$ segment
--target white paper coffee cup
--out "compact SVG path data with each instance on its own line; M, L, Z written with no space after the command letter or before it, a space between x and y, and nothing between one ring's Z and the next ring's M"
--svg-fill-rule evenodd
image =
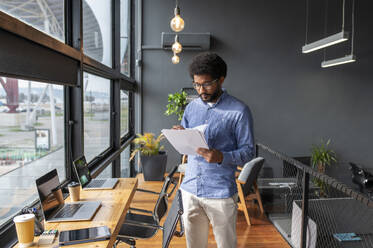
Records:
M24 247L28 247L33 245L34 235L34 223L35 215L33 214L24 214L22 215L16 216L13 220L16 226L16 230L19 243L19 247L24 248Z

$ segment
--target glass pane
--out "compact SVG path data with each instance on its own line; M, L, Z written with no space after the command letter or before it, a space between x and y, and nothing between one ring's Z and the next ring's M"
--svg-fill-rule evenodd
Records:
M84 89L83 93L84 99L84 152L88 162L108 148L110 145L110 80L99 77L88 73L84 73L84 81L83 85Z
M121 154L121 177L125 178L126 177L130 177L130 164L129 160L130 154L130 146L127 146L123 152Z
M109 165L105 168L103 172L102 172L96 177L99 178L112 178L112 164Z
M130 7L129 0L121 0L120 3L121 8L120 11L121 20L120 25L120 53L121 73L122 73L128 76L130 76Z
M35 186L35 180L55 168L57 169L60 181L64 181L66 177L65 173L64 146L64 90L62 86L23 80L12 78L0 77L0 173L0 225L25 206L35 201L38 197Z
M120 100L121 109L120 113L121 117L121 136L123 136L128 133L129 117L129 101L128 92L121 89L120 96L121 102Z
M98 61L110 67L112 66L112 22L111 1L95 0L83 0L83 41L84 53L89 56Z
M43 1L37 0L0 0L0 10L32 26L37 29L46 33L58 39L65 43L64 13L64 1L58 0L47 0Z

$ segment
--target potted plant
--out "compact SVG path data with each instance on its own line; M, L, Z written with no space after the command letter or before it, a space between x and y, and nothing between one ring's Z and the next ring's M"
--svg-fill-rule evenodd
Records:
M327 166L331 166L333 163L337 162L336 154L333 150L329 149L330 139L325 143L322 139L320 145L312 145L311 152L311 161L312 167L320 173L325 173L326 168ZM326 183L317 178L313 179L314 184L320 187L320 195L322 196L326 194Z
M130 161L135 157L136 153L140 153L140 161L142 168L145 181L162 181L164 178L164 174L166 169L167 159L167 155L165 151L161 151L165 148L162 146L160 146L160 142L164 137L161 133L156 139L154 133L144 133L144 135L138 134L136 138L132 141L137 147L133 150L130 157Z
M168 100L167 109L164 114L168 116L173 115L173 114L177 115L179 122L182 118L184 113L185 106L187 105L187 93L184 91L180 91L182 92L177 92L173 94L169 94L168 96Z

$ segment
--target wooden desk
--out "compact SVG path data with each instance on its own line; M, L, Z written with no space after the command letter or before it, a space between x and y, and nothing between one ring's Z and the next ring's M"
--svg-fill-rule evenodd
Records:
M110 240L97 242L86 243L68 246L66 247L82 247L87 248L92 247L112 247L123 223L133 197L136 191L138 180L137 178L121 178L113 190L101 190L81 191L81 200L86 201L101 201L101 206L96 213L91 221L66 222L52 223L45 223L45 229L56 229L60 231L92 227L107 225L112 233ZM58 247L58 236L55 241L50 247ZM38 237L35 237L34 242L37 244ZM65 201L69 201L68 197ZM42 247L49 247L47 246L39 246ZM34 247L40 247L35 245Z

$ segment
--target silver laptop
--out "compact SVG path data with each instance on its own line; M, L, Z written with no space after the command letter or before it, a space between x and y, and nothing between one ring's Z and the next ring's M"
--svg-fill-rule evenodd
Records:
M65 202L60 188L60 184L56 168L50 172L36 180L36 184L38 192L42 210L44 217L47 222L77 221L90 220L94 215L100 206L102 204L98 201Z
M118 178L97 179L92 179L89 172L88 165L86 161L85 156L81 156L81 157L74 161L73 164L76 175L81 185L83 190L98 190L109 189L113 189L118 182Z

